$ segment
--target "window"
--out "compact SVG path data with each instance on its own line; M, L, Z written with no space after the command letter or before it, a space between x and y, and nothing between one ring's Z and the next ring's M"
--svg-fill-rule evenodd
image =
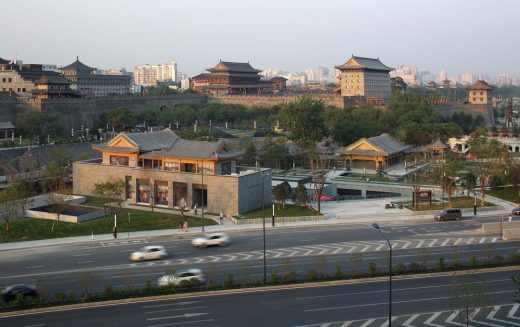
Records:
M8 82L11 83L12 82L12 78L8 78Z
M4 78L1 80L5 83L6 82L6 78Z
M180 171L180 163L178 162L165 162L164 165L166 171Z
M110 165L123 166L129 166L129 157L125 156L110 156Z
M480 98L480 101L483 101L483 98Z
M483 92L480 92L480 95L483 95Z

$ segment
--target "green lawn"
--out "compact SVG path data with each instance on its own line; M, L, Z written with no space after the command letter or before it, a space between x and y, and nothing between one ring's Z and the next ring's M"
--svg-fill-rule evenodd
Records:
M474 200L473 197L469 197L465 196L466 197L456 197L452 198L452 207L457 208L473 208L474 204ZM438 210L443 209L442 202L432 202L432 206L426 203L421 203L419 206L419 210ZM489 202L485 202L485 207L493 206L494 204ZM477 208L481 208L481 203L479 199L477 199ZM447 208L448 204L447 198L445 198L444 207ZM406 207L413 210L413 208L411 205Z
M105 218L100 218L77 224L64 222L60 222L56 225L51 235L51 229L53 221L49 220L28 218L20 219L11 222L10 231L6 233L4 225L0 231L0 242L10 242L77 236L91 235L92 230L96 234L103 234L112 233L112 229L114 222L112 216ZM160 213L153 213L148 211L134 210L125 210L118 218L118 233L125 235L129 231L139 231L178 228L179 222L183 219L181 215ZM186 216L184 220L188 221L189 228L203 225L201 219ZM102 201L98 199L89 197L87 204L95 206L101 206ZM210 219L205 219L205 225L214 225L217 223ZM130 223L128 220L128 213L130 213Z
M309 216L318 215L316 211L308 208L290 204L286 204L284 209L278 207L280 206L275 205L275 217L286 217L305 216ZM262 209L256 211L250 212L244 215L243 218L262 218L265 214L265 218L272 217L272 204L266 204L264 212L262 212Z
M516 190L512 187L504 187L506 188L501 188L494 190L488 190L487 193L488 194L495 197L508 201L515 203L520 203L520 201L519 190Z

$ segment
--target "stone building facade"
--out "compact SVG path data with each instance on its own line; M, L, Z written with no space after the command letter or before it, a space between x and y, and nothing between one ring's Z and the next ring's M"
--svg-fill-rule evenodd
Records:
M96 184L118 179L125 181L125 190L124 199L132 203L168 208L177 208L183 198L189 208L197 204L208 212L222 212L233 215L242 214L260 208L262 204L262 190L264 203L271 203L271 179L269 169L237 171L236 157L242 153L231 151L224 142L191 141L180 139L170 129L156 132L127 134L121 133L107 143L93 146L94 150L102 152L102 159L96 160L75 162L73 166L74 194L92 195Z
M9 62L0 58L0 91L27 97L32 96L32 91L36 89L36 82L43 76L48 77L55 76L59 76L59 73L52 71L43 70L43 66L38 64L24 64L20 65L16 63Z
M335 67L340 70L340 94L344 97L363 97L367 102L376 104L383 102L390 98L391 92L390 73L393 69L383 64L379 59L359 57L352 55L352 57L343 64Z

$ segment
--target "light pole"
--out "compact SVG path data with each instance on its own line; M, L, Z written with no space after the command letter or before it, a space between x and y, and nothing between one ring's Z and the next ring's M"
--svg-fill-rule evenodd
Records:
M389 305L388 322L388 326L391 327L392 325L392 273L393 275L392 268L392 246L389 240L388 239L381 230L379 224L373 222L372 227L375 229L379 231L379 232L387 242L389 246L389 252L390 256L389 261Z
M476 195L476 191L474 191L474 215L477 215L477 210Z
M204 183L204 162L202 159L201 181L201 201L202 221L202 232L204 232L205 231L204 226Z
M263 280L265 286L267 282L266 259L266 244L265 223L265 197L264 193L265 177L266 173L265 173L260 170L260 172L262 176L262 212L263 220L262 218L263 226Z

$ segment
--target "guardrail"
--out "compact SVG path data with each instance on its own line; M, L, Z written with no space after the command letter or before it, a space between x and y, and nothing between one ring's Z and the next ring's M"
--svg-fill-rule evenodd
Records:
M317 215L315 216L307 216L285 217L275 217L275 224L282 223L296 222L319 221L323 221L327 219L324 215ZM234 217L230 217L230 219L233 223L237 225L250 224L262 224L264 218L244 218L238 219ZM265 219L266 224L272 224L272 216L266 216Z
M502 231L520 228L520 221L502 221L504 222L483 223L481 228L481 232L486 233L498 233Z
M502 235L502 239L505 240L515 240L520 239L520 228L515 228L511 229L504 229Z

